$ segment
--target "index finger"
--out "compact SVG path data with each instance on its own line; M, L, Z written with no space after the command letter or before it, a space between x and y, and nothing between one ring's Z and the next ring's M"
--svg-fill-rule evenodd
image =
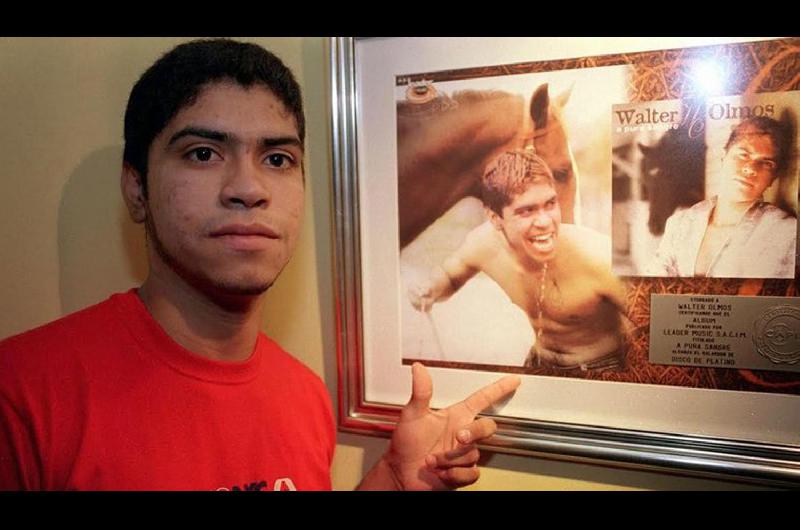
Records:
M477 414L502 400L516 390L521 383L520 377L515 375L506 376L485 387L477 391L465 399L463 402L472 413Z

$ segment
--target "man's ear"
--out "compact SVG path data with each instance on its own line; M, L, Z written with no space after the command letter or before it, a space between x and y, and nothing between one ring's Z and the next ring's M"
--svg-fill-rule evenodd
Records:
M502 231L503 227L502 222L502 218L495 212L491 209L487 207L484 207L488 217L495 229Z
M776 185L776 181L778 183L778 187L780 186L780 182L781 178L777 171L773 171L773 173L769 184L766 189L770 189L772 187Z
M725 157L727 156L728 152L724 147L720 147L718 153L719 153L719 157L720 163L724 163Z
M124 161L121 174L121 188L122 194L132 220L136 223L143 223L146 219L147 211L143 188L143 184L141 174L128 163Z

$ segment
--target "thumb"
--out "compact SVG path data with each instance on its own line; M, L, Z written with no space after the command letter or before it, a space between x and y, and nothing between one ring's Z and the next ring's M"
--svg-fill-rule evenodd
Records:
M427 414L429 410L429 406L433 391L433 386L431 378L425 366L419 362L415 362L412 366L412 394L406 408L414 417Z

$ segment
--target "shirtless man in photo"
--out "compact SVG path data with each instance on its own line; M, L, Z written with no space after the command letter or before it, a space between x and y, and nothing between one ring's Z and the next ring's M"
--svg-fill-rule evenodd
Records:
M624 287L610 270L610 243L607 237L588 228L562 223L552 172L540 157L524 151L506 152L489 164L482 178L483 196L489 219L468 233L462 245L439 266L432 270L427 280L408 289L411 303L419 311L428 311L433 304L447 299L479 272L484 272L498 284L515 304L525 311L536 334L536 340L524 365L533 367L543 365L568 370L619 369L624 362L622 310L624 306Z

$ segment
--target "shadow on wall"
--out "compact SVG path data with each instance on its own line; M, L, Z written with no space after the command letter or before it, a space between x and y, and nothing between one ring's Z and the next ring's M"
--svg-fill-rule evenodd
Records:
M328 127L321 124L315 117L323 116L327 119L329 115L329 95L327 90L326 67L318 68L320 57L328 58L325 39L314 39L304 38L302 46L304 91L307 119L315 121L307 126L306 146L309 165L306 169L307 188L311 193L306 195L306 200L311 202L314 213L313 219L315 239L316 267L320 322L321 327L324 374L320 374L325 380L336 410L337 367L336 350L337 331L336 327L332 245L331 176L331 141Z
M147 272L147 265L144 229L130 220L120 192L121 146L111 146L96 151L84 159L68 179L63 191L58 214L59 286L62 314L67 314L103 300L113 293L124 291L143 282Z

